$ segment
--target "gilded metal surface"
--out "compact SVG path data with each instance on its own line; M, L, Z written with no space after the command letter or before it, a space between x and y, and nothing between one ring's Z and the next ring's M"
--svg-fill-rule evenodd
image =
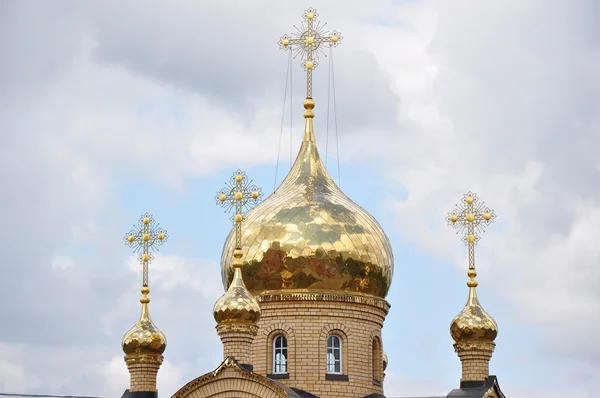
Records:
M218 299L214 306L213 313L215 320L219 323L227 322L228 323L256 323L260 318L260 308L258 302L247 290L244 285L241 274L241 270L239 267L235 269L235 274L233 281L228 290L222 297Z
M166 345L166 338L163 333L159 330L153 322L149 314L148 306L149 298L147 299L148 287L142 289L143 296L141 300L142 304L142 308L140 316L136 323L124 336L122 342L123 351L128 355L137 354L161 354L165 351Z
M464 308L453 320L450 327L451 336L457 342L480 342L484 344L493 342L498 332L498 327L495 321L482 307L477 297L476 290L478 283L475 279L477 274L474 262L474 245L480 239L479 233L484 232L486 227L493 222L496 216L492 210L484 206L484 202L479 202L476 193L469 192L463 196L462 202L446 218L449 225L458 230L457 233L463 233L463 241L467 243L469 251L469 268L468 275L470 279L467 284L470 290L467 302Z
M242 256L241 245L241 229L242 223L245 219L244 210L251 208L253 204L257 203L262 194L259 188L251 184L252 181L247 178L245 172L238 170L233 175L230 182L216 196L217 203L228 211L235 209L235 250L229 255L233 260L234 273L232 282L227 291L215 304L213 311L214 319L220 324L226 323L255 324L260 318L260 308L258 302L247 290L242 277L242 264L240 260Z
M289 35L285 35L281 37L278 43L281 49L295 51L294 59L300 54L303 62L303 66L307 73L306 98L312 98L312 70L317 67L318 63L319 54L326 55L323 49L323 45L336 46L341 43L343 38L340 32L334 31L330 33L325 30L325 24L319 22L315 25L318 15L315 9L308 8L303 15L304 21L300 27L293 26L297 31Z
M239 333L250 334L256 336L259 327L253 324L233 323L222 323L217 325L216 329L218 334L221 335L227 333Z
M469 296L466 305L463 309L453 320L450 327L451 336L456 342L469 341L478 341L491 342L496 338L498 331L498 327L495 321L482 307L477 297L475 287L470 287Z
M385 297L388 292L393 274L393 254L388 238L375 218L349 199L334 183L324 166L319 155L314 137L312 114L313 102L307 100L305 134L298 156L287 177L271 196L247 213L241 239L244 283L254 295L267 290L291 289L352 291ZM224 286L227 287L233 276L232 255L235 248L235 236L232 230L225 243L222 258L222 273Z
M143 286L148 286L148 264L154 259L152 252L158 250L158 246L162 245L168 238L167 232L161 228L155 223L152 215L148 213L144 213L140 218L137 225L124 237L125 244L133 248L134 252L141 254L138 258L143 267Z
M493 223L496 217L494 211L484 205L484 202L480 202L476 194L468 191L463 197L462 203L458 204L454 210L447 215L446 220L448 224L457 230L457 233L463 234L462 240L468 245L469 261L469 269L475 268L474 259L474 245L480 240L480 233L484 232L486 227Z
M247 179L245 171L237 170L230 180L222 190L218 192L215 198L218 205L222 206L226 212L234 210L236 214L232 217L236 230L236 247L240 248L241 224L245 219L244 210L248 210L258 203L263 194L261 189L252 184L252 180Z
M134 364L148 364L159 365L163 363L164 357L160 354L139 354L136 353L132 354L125 355L124 361L129 365Z
M159 249L157 248L168 239L168 233L155 223L152 215L148 213L144 213L140 218L137 224L124 238L126 244L134 249L134 253L140 253L139 260L143 266L143 286L141 290L143 295L140 299L142 306L140 317L136 323L124 336L122 340L122 346L123 350L127 356L136 355L141 355L150 358L160 356L163 353L166 347L166 339L164 335L156 326L150 317L149 312L148 305L150 301L148 294L150 290L148 286L148 264L153 260L152 252Z

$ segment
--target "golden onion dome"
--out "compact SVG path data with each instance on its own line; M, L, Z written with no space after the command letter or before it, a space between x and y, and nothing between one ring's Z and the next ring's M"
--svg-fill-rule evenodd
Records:
M451 337L457 342L487 342L492 343L498 335L498 327L495 321L482 307L477 297L476 290L477 283L474 279L477 273L474 269L469 269L468 274L471 279L467 284L470 290L467 303L463 309L453 320L450 327Z
M141 290L143 297L139 300L142 304L142 308L140 316L136 323L124 336L122 340L122 348L125 354L129 355L134 354L149 354L160 355L166 350L166 337L156 326L149 315L148 304L151 300L147 296L150 290L146 285Z
M393 270L393 255L389 240L381 227L374 217L347 197L333 181L320 158L313 131L313 99L307 99L304 105L306 110L304 138L297 158L288 175L274 193L247 214L241 237L244 269L243 276L246 287L255 295L268 290L299 289L311 291L333 290L366 293L384 298L387 294L392 280ZM222 256L222 277L226 289L233 276L232 255L235 245L235 234L232 230L225 243Z
M216 301L213 311L214 317L218 324L225 323L240 323L253 324L257 323L260 318L260 308L256 299L249 293L244 284L241 271L241 262L234 268L234 278L226 293ZM239 259L243 254L238 250L234 252L235 259Z

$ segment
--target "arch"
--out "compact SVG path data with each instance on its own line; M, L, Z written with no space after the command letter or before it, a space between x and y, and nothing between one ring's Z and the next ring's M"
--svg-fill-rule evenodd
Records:
M284 323L276 323L278 324L273 324L264 329L262 334L263 342L265 343L264 348L264 352L266 355L266 373L270 375L281 375L277 377L285 377L285 375L293 375L294 369L295 347L295 332L290 326ZM279 336L284 336L287 341L287 367L286 372L274 373L274 359L275 355L274 348L275 339Z
M266 377L243 370L233 358L227 357L223 362L215 371L208 373L193 380L188 383L175 393L172 398L228 398L234 396L237 398L287 398L291 396L279 385Z
M349 371L349 367L348 354L350 349L349 338L351 334L350 329L343 324L339 323L332 323L323 327L320 333L319 346L319 366L324 370L320 373L323 378L327 379L328 374L348 375ZM327 367L328 353L328 340L331 335L338 337L340 339L341 347L341 367L340 372L329 372Z
M382 344L379 336L375 336L371 339L372 343L371 360L372 365L373 381L376 383L383 383L383 369Z

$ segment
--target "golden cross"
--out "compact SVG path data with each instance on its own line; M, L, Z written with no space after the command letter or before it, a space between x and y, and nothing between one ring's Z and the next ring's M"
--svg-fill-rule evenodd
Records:
M134 253L140 253L138 259L143 266L143 286L148 287L148 265L154 258L152 251L158 251L158 246L162 245L167 240L168 236L167 232L154 223L153 215L146 213L138 219L138 225L133 228L124 238L125 244L133 248Z
M449 225L456 229L458 233L464 234L462 240L468 245L469 261L469 269L475 269L474 258L474 246L480 239L479 233L483 233L486 227L490 225L496 217L494 211L484 205L484 202L480 202L476 194L469 191L462 199L462 203L458 204L454 210L447 215L446 219Z
M315 9L309 8L303 15L304 20L300 28L295 26L296 32L291 34L282 36L279 41L280 48L286 50L290 49L296 51L295 57L302 53L303 66L307 73L306 98L312 98L312 71L318 64L317 60L320 53L326 56L326 54L321 46L327 42L332 46L337 46L343 38L340 32L334 31L330 33L324 30L326 23L322 25L319 21L315 26L315 21L318 15Z
M215 198L218 204L225 208L225 211L228 212L235 208L235 213L231 220L235 223L236 233L236 245L235 249L241 250L241 225L245 218L244 210L248 210L259 201L263 194L261 189L252 184L252 180L248 179L244 171L239 170L235 172L230 180L222 190L218 192Z

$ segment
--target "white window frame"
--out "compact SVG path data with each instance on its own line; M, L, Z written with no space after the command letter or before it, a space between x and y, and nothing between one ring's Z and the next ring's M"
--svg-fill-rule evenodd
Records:
M327 363L327 374L343 374L343 343L341 337L334 334L330 334L327 339L327 353L326 357ZM335 358L335 350L339 351L339 360ZM330 362L330 350L333 357L333 362ZM338 340L338 347L335 347L334 340ZM336 371L336 363L339 363L339 371ZM330 346L330 341L332 342Z
M273 354L272 357L272 374L288 374L288 356L289 354L287 337L283 334L278 334L273 338L272 347ZM277 362L277 355L278 351L285 359L285 361L283 364ZM282 342L280 347L276 347L277 343L281 338ZM283 366L284 370L280 371ZM279 366L279 371L276 370Z

